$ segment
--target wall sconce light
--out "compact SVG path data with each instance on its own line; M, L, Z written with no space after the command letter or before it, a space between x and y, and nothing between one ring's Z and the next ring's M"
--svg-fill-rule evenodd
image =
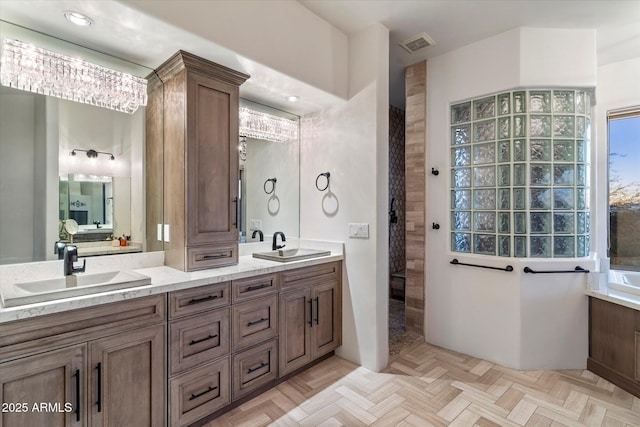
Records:
M70 152L72 156L76 156L77 152L85 152L87 157L90 158L97 158L99 154L102 154L110 156L110 160L115 160L115 156L111 153L105 152L99 152L95 150L91 149L87 150L81 149L74 149Z

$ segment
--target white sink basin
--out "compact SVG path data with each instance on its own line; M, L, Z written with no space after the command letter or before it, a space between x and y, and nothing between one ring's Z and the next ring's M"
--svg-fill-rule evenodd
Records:
M149 277L133 271L116 271L102 273L73 275L35 281L16 283L4 289L1 296L5 307L22 305L76 296L147 285L151 282Z
M288 262L319 257L331 255L331 251L327 250L305 249L302 248L298 249L283 249L272 251L252 253L253 257L263 259L280 262Z

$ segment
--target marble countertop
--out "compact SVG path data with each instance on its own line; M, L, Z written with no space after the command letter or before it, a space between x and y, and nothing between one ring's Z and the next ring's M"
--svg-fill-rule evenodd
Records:
M155 266L145 266L145 262L138 262L138 268L131 268L132 270L150 277L152 281L150 285L53 300L45 302L11 307L0 307L0 323L7 322L60 312L162 293L190 288L258 275L272 273L330 262L344 260L342 246L331 248L331 255L309 259L284 263L254 258L250 255L240 255L238 265L188 272L180 271L155 262ZM0 287L11 286L19 281L23 281L26 274L37 280L45 273L41 272L32 273L27 266L3 271ZM53 262L46 262L42 270L50 271L59 267ZM129 257L136 255L140 257L149 256L146 252L142 254L120 255L120 257ZM114 267L96 265L95 269L103 269ZM97 257L103 259L116 259L117 255L107 257ZM87 267L93 258L87 258Z
M586 293L589 296L597 298L620 305L640 311L640 295L624 292L612 288L608 288L603 290L587 290Z

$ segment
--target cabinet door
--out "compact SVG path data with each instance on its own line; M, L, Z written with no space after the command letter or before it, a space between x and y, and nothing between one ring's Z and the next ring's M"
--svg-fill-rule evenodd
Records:
M3 404L0 422L1 427L66 426L85 426L87 417L86 394L86 346L83 344L0 364L0 400Z
M166 325L159 325L94 341L89 343L90 426L109 426L118 427L123 426L152 427L166 425L165 409L166 393L166 337Z
M312 360L311 355L311 305L312 303L310 289L307 285L297 289L281 293L279 303L280 314L279 331L279 368L280 376L284 375L308 363Z
M218 81L197 73L189 72L187 80L187 182L187 246L226 242L237 242L238 238L237 226L238 158L238 113L239 107L238 86Z
M335 349L341 344L341 311L338 281L330 281L312 286L313 313L312 342L312 353L314 359Z

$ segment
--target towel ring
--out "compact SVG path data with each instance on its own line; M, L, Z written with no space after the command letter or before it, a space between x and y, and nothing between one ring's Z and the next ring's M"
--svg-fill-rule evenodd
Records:
M316 179L316 180L315 184L317 189L320 191L325 191L328 187L329 186L330 172L323 172L325 173L320 173ZM323 176L326 178L327 182L324 188L320 188L318 182L321 176Z
M275 177L274 178L270 178L265 181L263 187L264 190L266 194L271 194L275 191L275 187L277 180ZM271 189L269 192L267 189L268 183L271 182Z

